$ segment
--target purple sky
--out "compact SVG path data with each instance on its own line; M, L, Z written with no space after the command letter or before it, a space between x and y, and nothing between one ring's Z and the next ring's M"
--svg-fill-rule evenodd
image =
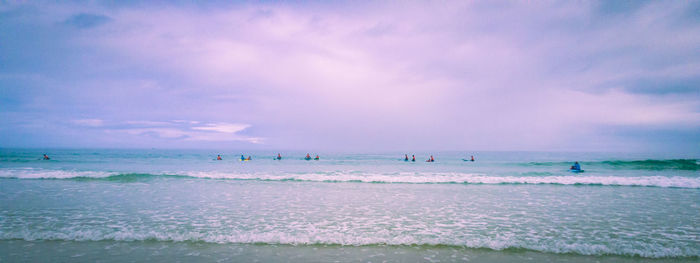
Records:
M560 1L357 2L353 2L301 3L119 4L38 3L0 4L0 147L138 147L283 149L353 151L441 150L665 151L685 153L700 153L700 1Z

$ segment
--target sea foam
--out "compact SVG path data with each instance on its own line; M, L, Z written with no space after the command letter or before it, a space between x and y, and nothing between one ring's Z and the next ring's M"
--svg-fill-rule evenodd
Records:
M229 244L314 245L370 246L381 245L404 246L446 246L470 248L483 248L495 250L520 249L552 253L570 253L584 255L614 255L637 256L647 258L680 257L700 257L700 253L689 247L668 247L661 244L647 244L642 248L632 243L618 244L611 243L603 244L551 242L529 242L519 238L496 237L483 236L465 240L436 237L420 237L408 234L393 236L360 236L351 234L339 233L319 232L303 234L294 234L283 232L252 232L224 233L188 231L182 232L147 231L135 231L131 230L121 231L77 230L72 229L65 231L51 231L35 232L21 231L0 233L0 240L9 240L18 239L30 241L52 240L71 241L120 241L124 242L139 241L194 242Z
M50 170L42 169L0 169L0 178L35 179L81 179L112 180L127 179L131 180L146 179L161 177L242 180L275 181L299 181L341 183L345 182L356 183L398 183L421 184L532 184L627 186L690 188L700 188L700 178L696 177L670 176L595 176L579 175L557 176L505 176L465 173L396 173L388 174L355 172L303 173L282 173L278 174L262 173L239 173L188 171L166 172L157 174L137 173L119 173L113 172L91 171Z

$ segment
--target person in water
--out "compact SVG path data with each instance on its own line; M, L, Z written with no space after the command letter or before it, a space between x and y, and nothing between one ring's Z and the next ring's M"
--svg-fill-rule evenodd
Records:
M431 154L430 159L426 160L426 162L434 162L434 159L432 155Z
M219 155L218 154L216 160L222 160L222 157Z
M310 160L311 158L309 153L308 152L304 159L306 160Z
M415 156L416 155L412 155L412 160L410 161L415 162L416 161Z
M245 161L245 159L244 155L241 155L241 156L240 160L243 161Z
M577 162L575 162L573 166L572 165L571 170L581 170L581 167L579 163Z
M252 160L251 156L250 156L245 160L249 161Z
M47 154L44 154L43 156L43 160L50 160L50 156L49 158Z
M406 153L404 161L408 161L409 160L407 155Z
M473 155L472 154L471 159L470 161L474 162L475 160Z
M281 160L282 158L280 153L278 153L277 158L277 160Z
M313 159L316 160L320 160L320 159L319 155L315 155L317 156Z

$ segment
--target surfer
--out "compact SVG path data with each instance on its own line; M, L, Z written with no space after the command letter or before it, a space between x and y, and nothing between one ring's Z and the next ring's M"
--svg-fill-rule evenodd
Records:
M245 161L245 159L244 155L241 155L240 159L241 161Z
M50 160L50 157L46 154L43 155L43 160Z
M410 161L415 162L416 161L415 156L416 155L412 155L412 160Z
M222 157L219 155L218 154L216 160L222 160Z
M309 153L308 152L304 159L306 160L310 160L311 158Z
M581 170L581 167L579 163L577 162L575 162L573 166L571 166L570 170L577 170L577 171Z
M251 156L247 156L249 157L245 160L248 161L252 160Z
M405 154L405 156L404 161L408 161L409 160L407 154Z

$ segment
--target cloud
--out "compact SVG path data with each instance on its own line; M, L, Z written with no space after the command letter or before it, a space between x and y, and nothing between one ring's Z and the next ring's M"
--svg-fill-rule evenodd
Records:
M232 136L229 134L223 134L201 133L189 133L185 139L191 141L203 141L220 142L224 142L241 141L256 144L261 144L265 142L264 138L255 137L239 136Z
M219 123L215 123L213 124L209 124L205 126L197 126L190 128L194 130L211 131L223 133L236 133L241 131L251 126L247 124L239 124Z
M111 133L125 133L134 136L162 139L188 141L200 141L221 142L242 141L256 144L264 142L264 139L259 137L251 137L238 134L240 132L252 126L248 124L226 123L204 123L204 126L190 126L197 125L201 122L186 120L162 121L145 121L141 120L135 121L132 120L117 124L107 130Z
M613 135L612 129L645 131L656 134L665 128L669 134L687 134L700 126L700 73L699 69L700 23L693 15L697 5L689 2L643 2L630 5L595 2L447 2L436 3L408 2L269 4L212 4L217 8L175 4L122 6L82 5L37 6L48 15L39 20L6 20L7 26L31 23L34 37L24 44L52 41L51 47L34 47L26 52L45 56L17 56L7 67L18 70L7 74L36 74L48 80L32 89L5 94L0 101L12 101L12 111L28 113L52 106L52 113L71 120L88 109L96 118L115 120L111 129L132 129L131 136L172 139L172 144L190 141L263 141L277 147L297 148L320 147L335 149L455 149L474 148L506 150L563 148L594 143L609 151L601 141L623 141ZM89 30L50 27L70 15L72 20L91 20L74 14L103 14L108 20ZM28 49L0 47L0 51L11 57ZM624 138L630 144L646 145L650 135L636 141ZM160 121L117 122L134 118ZM27 72L35 69L40 64L45 71ZM9 26L2 29L14 33Z
M127 121L124 123L129 125L144 126L167 126L172 124L168 122L158 121L150 121L138 120L136 121Z
M128 129L111 130L114 131L124 132L133 135L143 136L147 136L159 138L172 139L184 139L190 137L188 133L179 129L173 128L126 128Z
M73 15L66 19L63 23L77 28L84 29L95 27L106 23L112 20L110 17L96 14L81 13Z
M104 125L104 124L103 120L99 119L75 119L77 120L72 120L72 123L82 126L93 127L100 127Z

